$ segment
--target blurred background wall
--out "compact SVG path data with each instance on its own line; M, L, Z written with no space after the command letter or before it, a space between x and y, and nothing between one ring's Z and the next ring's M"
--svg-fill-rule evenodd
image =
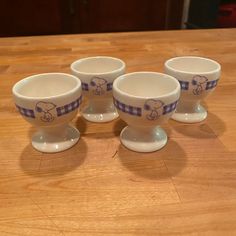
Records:
M164 30L187 28L203 28L232 27L236 27L236 1L210 0L115 0L0 0L0 37L12 36L35 35L65 34L86 33L133 31Z

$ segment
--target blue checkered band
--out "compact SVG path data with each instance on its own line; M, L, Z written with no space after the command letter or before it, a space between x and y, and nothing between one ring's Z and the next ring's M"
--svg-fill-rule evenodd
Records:
M89 91L89 85L86 83L82 83L82 90L85 91ZM107 91L111 91L113 86L113 83L108 83L106 84L107 88Z
M127 113L131 115L137 116L141 116L142 114L142 109L138 107L134 107L129 105L127 105L123 103L122 103L114 98L113 97L114 101L114 104L117 109L123 111L121 112Z
M69 113L73 111L79 107L82 102L82 97L81 95L78 99L69 104L59 107L56 108L57 114L57 116L61 116Z
M111 91L112 89L113 84L111 83L107 83L107 91Z
M87 91L89 90L89 87L87 83L82 83L82 90Z
M206 86L206 90L212 89L217 86L218 80L217 78L217 80L209 81L207 82Z
M167 105L166 104L163 108L163 115L164 115L173 111L176 109L178 101L175 102Z
M188 90L189 88L189 82L185 81L180 81L179 79L180 87L181 85L181 90Z
M28 109L21 107L17 105L16 106L20 114L23 116L31 118L35 118L35 115L33 110L32 109Z
M212 89L216 87L219 79L216 80L210 81L209 80L206 84L206 90ZM189 88L189 82L185 81L180 81L179 79L180 87L181 85L181 90L188 90Z

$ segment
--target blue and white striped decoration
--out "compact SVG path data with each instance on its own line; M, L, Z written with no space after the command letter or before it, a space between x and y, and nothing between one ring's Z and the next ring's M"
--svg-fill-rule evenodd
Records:
M89 91L89 84L88 83L84 83L83 81L82 86L82 90L85 91ZM113 86L113 83L107 83L106 85L106 89L107 91L111 91Z
M82 102L82 97L81 95L78 99L70 103L63 106L59 107L56 108L58 118L59 117L63 115L67 114L73 111L79 107ZM21 107L17 105L16 106L20 114L23 116L31 118L35 118L35 115L34 110Z
M78 99L70 103L63 106L59 107L56 108L57 114L58 117L69 113L73 111L79 107L82 102L82 97L81 95Z
M122 103L114 98L113 97L114 101L114 104L117 109L123 111L125 113L127 113L131 115L137 116L141 116L142 114L142 109L138 107L134 107L129 105L127 105L123 103Z
M181 90L188 90L189 88L189 82L187 81L180 81L179 79L180 87L181 85Z
M142 116L142 108L140 107L135 107L122 103L113 97L114 104L117 109L123 111L121 112L127 113L131 115L138 116ZM162 115L163 115L167 114L175 110L177 106L178 101L176 101L170 104L164 105L163 108Z
M21 107L17 105L16 106L20 114L23 116L31 118L35 118L35 115L33 110L32 109L28 109Z
M217 78L217 80L209 81L208 81L206 86L206 90L212 89L217 86L218 80Z
M89 89L89 85L87 83L83 83L82 81L82 90L84 91L88 91Z
M163 115L164 115L173 111L176 109L178 101L176 101L172 103L164 106L163 109Z
M206 90L208 90L212 89L216 87L219 79L215 80L209 81L206 83ZM181 90L188 90L189 88L189 82L187 81L182 81L178 80L180 84L181 88Z
M113 83L107 83L107 91L111 91L113 86Z

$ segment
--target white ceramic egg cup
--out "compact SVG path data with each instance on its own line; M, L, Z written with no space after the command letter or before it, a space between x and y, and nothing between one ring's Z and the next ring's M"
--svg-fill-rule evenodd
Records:
M177 78L181 86L181 96L175 113L173 114L172 119L180 122L189 123L195 123L203 121L207 116L207 112L204 107L200 105L200 101L210 94L215 88L219 80L221 71L221 67L219 63L210 59L201 57L186 56L184 57L177 57L170 59L165 62L165 73Z
M114 106L112 99L112 93L113 81L119 76L125 73L125 63L121 60L117 58L110 57L104 56L98 56L96 57L90 57L81 59L76 61L71 64L71 69L72 73L76 76L82 81L82 85L83 95L88 98L89 102L88 106L82 110L82 114L85 119L92 122L108 122L113 120L117 118L118 114Z
M159 125L168 120L175 111L180 94L180 85L178 81L171 76L155 72L136 72L123 75L116 79L113 84L113 91L114 103L117 109L121 119L122 119L129 125L123 129L120 135L120 139L122 144L129 149L138 152L152 152L161 149L167 142L167 136L165 132Z
M60 73L47 73L30 76L16 83L13 88L13 96L19 112L26 121L37 127L38 131L32 137L32 146L39 151L51 153L65 150L73 146L78 142L80 135L79 131L75 127L68 125L68 122L72 120L76 115L79 107L82 101L82 92L80 80L76 77L68 74Z

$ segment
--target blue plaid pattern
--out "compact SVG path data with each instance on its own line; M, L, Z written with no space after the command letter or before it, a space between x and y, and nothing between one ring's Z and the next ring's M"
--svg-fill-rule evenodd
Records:
M114 98L113 97L115 107L119 110L120 110L131 115L140 116L142 116L142 108L138 107L135 107L122 103ZM176 109L178 101L175 101L174 103L168 104L163 107L163 111L162 114L164 115L173 111Z
M189 82L185 81L183 81L179 80L180 86L181 86L181 90L188 90L189 88Z
M111 91L112 89L113 84L111 83L107 83L107 91Z
M82 90L85 91L89 91L89 85L86 83L82 83ZM113 86L113 83L108 83L106 84L107 88L107 91L111 91Z
M218 80L217 78L217 80L209 81L207 82L206 86L206 90L212 89L217 86Z
M21 107L17 105L16 106L20 114L23 116L31 118L35 118L35 115L33 110L32 109L28 109Z
M82 83L82 90L87 91L89 90L89 87L87 83Z
M82 97L81 95L78 99L69 104L59 107L56 108L57 114L57 116L61 116L69 113L73 111L79 107L82 102Z
M173 111L176 109L178 101L175 102L167 105L166 104L163 108L163 115L164 115Z
M122 103L114 98L113 97L114 101L114 104L117 109L123 111L121 112L127 113L131 115L137 116L141 116L142 114L142 109L138 107L134 107L129 105L127 105L123 103Z

